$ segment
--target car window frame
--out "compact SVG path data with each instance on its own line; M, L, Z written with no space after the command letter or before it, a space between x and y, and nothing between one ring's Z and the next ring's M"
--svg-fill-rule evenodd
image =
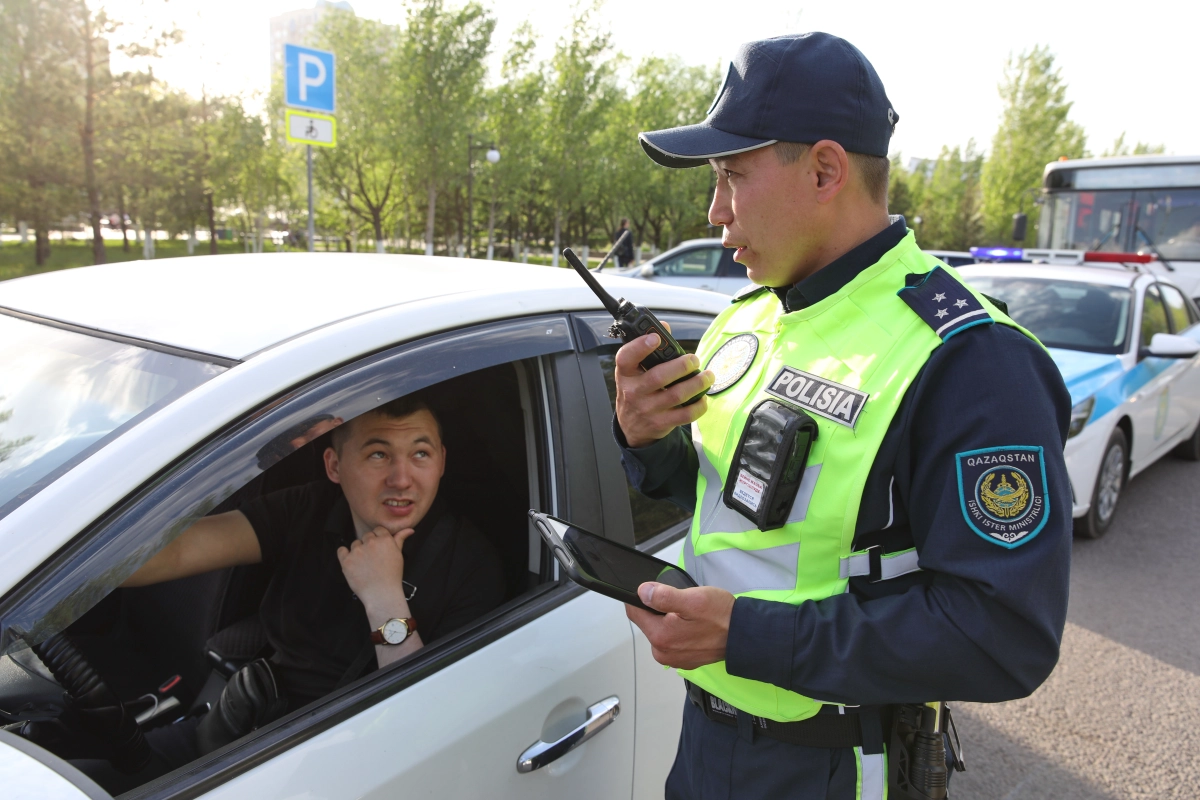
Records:
M1194 325L1196 320L1192 316L1193 312L1186 295L1179 288L1169 284L1158 282L1154 285L1159 289L1159 294L1164 304L1171 333L1176 334L1182 333ZM1166 292L1173 292L1181 299L1185 315L1188 319L1188 323L1181 328L1177 328L1174 316L1171 312L1171 306L1166 297Z
M680 261L690 255L700 252L708 253L715 249L721 249L707 246L689 247L689 248L675 252L669 257L661 258L655 262L655 267L654 271L656 276L691 279L701 279L719 277L721 263L720 256L710 270L703 273L668 272L666 268L667 264Z
M1155 282L1148 285L1142 295L1142 303L1139 310L1138 331L1139 352L1146 350L1150 346L1150 342L1145 340L1146 308L1153 292L1162 309L1166 323L1166 331L1156 331L1162 333L1171 333L1171 319L1166 303L1158 289L1159 284ZM1152 340L1154 334L1150 334Z
M203 472L211 485L226 479L213 474L222 458L243 457L312 413L314 407L328 408L331 393L359 393L400 382L408 393L481 368L524 361L537 365L538 433L539 496L549 500L550 512L569 517L599 503L594 478L596 462L590 436L579 436L579 426L563 424L583 394L569 318L561 313L470 326L404 343L362 357L291 388L222 429L116 505L0 599L0 620L10 619L13 610L57 576L79 572L79 560L121 537L127 529L156 514L170 525L189 518L204 503L195 499L209 490L190 486L190 500L172 499L172 495ZM247 737L123 795L129 798L181 798L198 796L401 691L560 606L585 591L551 570L542 572L543 582L451 635L325 696L320 701L288 714ZM459 361L429 368L429 356L439 352L474 358L472 370ZM540 560L543 565L553 564L543 546ZM163 505L187 511L162 514ZM86 577L73 585L78 589L88 586Z
M620 343L602 335L612 319L608 314L587 312L572 314L577 343L579 369L586 391L586 402L599 474L598 484L603 504L602 527L589 529L619 543L648 552L656 550L682 537L691 526L690 516L641 543L636 543L632 511L620 453L612 434L613 412L599 362L598 349ZM708 328L713 318L697 312L656 311L656 317L671 325L672 332L682 339L699 339ZM576 523L588 528L582 521L572 518Z

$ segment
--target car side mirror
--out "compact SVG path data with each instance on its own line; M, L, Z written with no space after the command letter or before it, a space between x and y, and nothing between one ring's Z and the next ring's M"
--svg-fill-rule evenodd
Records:
M1022 242L1025 240L1027 232L1027 215L1023 212L1018 212L1013 215L1012 230L1012 240Z
M647 264L642 266L639 272L639 275L644 278L649 278L655 276L655 268L653 264Z
M1142 349L1145 355L1168 358L1190 358L1200 353L1200 341L1184 336L1162 333L1153 334L1149 347Z

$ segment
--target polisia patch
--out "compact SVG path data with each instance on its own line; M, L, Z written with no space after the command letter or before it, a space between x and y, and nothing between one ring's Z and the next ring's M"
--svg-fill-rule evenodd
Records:
M783 366L766 388L767 393L789 404L799 407L853 429L869 395L864 392L788 366Z

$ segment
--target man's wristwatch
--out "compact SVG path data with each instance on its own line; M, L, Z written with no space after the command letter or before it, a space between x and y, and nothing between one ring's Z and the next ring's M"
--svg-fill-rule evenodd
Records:
M413 618L391 618L377 629L372 631L370 635L370 641L377 645L398 645L402 643L411 635L416 632L416 624Z

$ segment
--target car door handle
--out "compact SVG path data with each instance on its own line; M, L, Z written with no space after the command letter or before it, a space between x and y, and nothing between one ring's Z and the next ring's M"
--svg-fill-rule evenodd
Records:
M620 712L619 697L612 696L587 708L587 719L580 725L556 741L551 742L537 741L521 754L516 765L518 773L525 774L541 768L563 756L586 742L613 722Z

